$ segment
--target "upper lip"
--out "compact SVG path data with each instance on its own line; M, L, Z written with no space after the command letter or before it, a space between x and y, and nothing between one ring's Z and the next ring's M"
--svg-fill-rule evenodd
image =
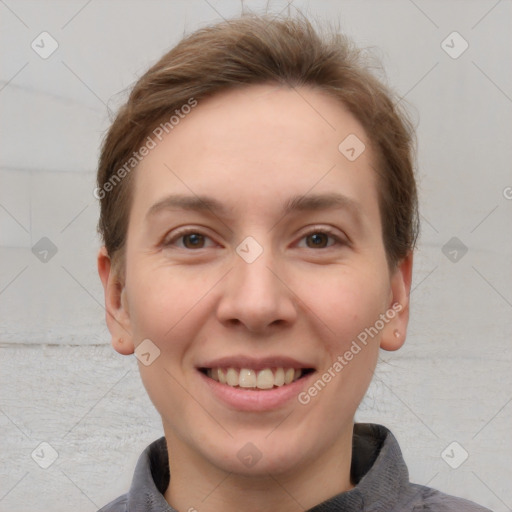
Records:
M244 368L256 370L262 370L268 368L277 368L314 369L313 365L296 360L296 359L285 356L269 356L261 358L257 358L241 355L239 356L230 356L219 358L202 363L197 366L199 368L230 368Z

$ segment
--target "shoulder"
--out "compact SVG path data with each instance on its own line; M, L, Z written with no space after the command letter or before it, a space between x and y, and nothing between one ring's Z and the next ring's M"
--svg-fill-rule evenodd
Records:
M97 512L126 512L127 510L128 495L124 494L103 507Z
M417 499L413 501L414 505L410 510L413 512L492 512L491 510L465 499L445 494L437 490L420 485L414 484L410 484L408 496L414 495Z
M354 481L358 483L354 491L358 491L367 510L383 510L397 512L491 512L490 510L465 499L448 495L429 487L410 482L409 475L406 464L396 439L388 429L380 425L372 424L356 424L354 428L353 449L353 457L351 470Z

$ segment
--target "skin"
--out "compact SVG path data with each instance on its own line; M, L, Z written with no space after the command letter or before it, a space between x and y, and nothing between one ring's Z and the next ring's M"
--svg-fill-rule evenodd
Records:
M136 171L127 238L124 281L120 283L104 247L98 254L98 271L104 286L108 325L116 351L131 355L143 339L150 339L162 352L150 366L138 365L146 390L161 416L170 454L171 482L164 496L178 510L224 511L273 509L287 511L304 510L354 486L349 477L354 414L370 383L381 348L394 351L403 344L408 322L412 259L411 254L391 270L385 256L371 143L360 124L339 102L324 93L304 87L297 90L271 85L259 85L222 93L202 102L142 161ZM215 398L203 383L195 366L204 360L236 354L253 356L286 355L310 363L321 376L358 336L396 303L403 308L306 406L294 399L276 410L256 413L236 411ZM210 196L226 207L223 213L172 208L147 216L151 207L170 194ZM283 207L291 197L335 193L348 197L355 208L339 207L283 213ZM349 134L354 134L366 144L366 150L352 163L337 148ZM255 262L247 263L234 250L249 235L264 249ZM251 468L242 465L236 454L249 441L261 452L261 459ZM178 237L184 226L206 237ZM321 235L330 227L332 235Z

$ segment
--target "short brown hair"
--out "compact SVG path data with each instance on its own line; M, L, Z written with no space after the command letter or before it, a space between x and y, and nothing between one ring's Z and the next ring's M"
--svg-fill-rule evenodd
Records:
M329 37L321 38L305 18L275 18L250 14L203 28L186 37L146 72L136 83L127 102L120 110L105 138L100 157L97 178L101 209L98 229L113 263L123 260L133 189L131 172L119 173L152 130L165 119L192 99L200 101L219 92L252 84L277 83L291 87L310 86L326 92L342 103L363 126L376 154L376 167L383 238L389 265L393 267L414 248L418 231L417 194L413 168L413 128L389 89L380 82L363 63L361 52L343 35L333 32Z

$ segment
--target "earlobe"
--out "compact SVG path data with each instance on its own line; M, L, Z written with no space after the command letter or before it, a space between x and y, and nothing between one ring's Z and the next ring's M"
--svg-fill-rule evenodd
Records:
M130 355L134 353L134 347L132 343L126 341L122 338L115 338L113 335L112 340L112 345L117 352L123 355Z
M99 276L103 285L104 293L106 316L106 322L112 337L112 346L118 352L124 355L134 354L134 346L131 333L130 318L128 313L127 304L124 287L120 281L114 270L109 256L105 247L102 247L99 252L97 262Z
M410 293L411 285L413 256L411 252L398 264L391 278L391 288L392 296L388 311L394 313L390 321L383 330L381 337L380 348L390 351L399 350L405 341L409 317L410 305Z

